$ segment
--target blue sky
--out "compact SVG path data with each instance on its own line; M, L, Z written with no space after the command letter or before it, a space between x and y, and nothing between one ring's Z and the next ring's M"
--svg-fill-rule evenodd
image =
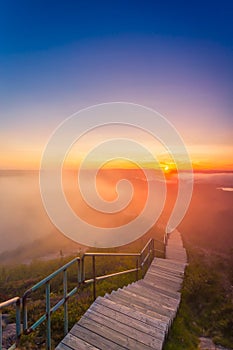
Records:
M142 104L155 109L169 119L178 129L188 144L206 147L205 152L214 147L222 146L224 150L232 144L233 70L233 3L229 1L214 2L156 1L11 1L0 3L0 34L1 38L0 53L0 143L2 151L1 168L20 166L14 163L15 156L25 160L21 165L26 167L32 157L39 157L46 140L58 123L81 108L98 103L121 100Z

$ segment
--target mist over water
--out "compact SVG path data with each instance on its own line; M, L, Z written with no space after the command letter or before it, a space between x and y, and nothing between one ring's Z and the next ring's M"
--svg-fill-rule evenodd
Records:
M53 225L51 223L44 210L39 191L38 173L34 172L9 172L1 174L0 179L0 248L0 253L6 250L12 250L18 246L32 241L36 239L47 235L53 229Z
M45 237L49 234L58 231L50 220L43 206L39 186L39 173L27 171L17 172L12 171L10 172L1 172L0 177L0 253L8 250L12 250L19 246L29 243L39 238ZM139 173L139 179L137 175L134 180L128 176L127 171L113 172L105 171L97 180L98 191L100 196L107 201L112 201L117 197L116 184L120 179L128 177L129 181L133 180L134 192L134 200L127 206L123 212L112 214L106 214L96 211L86 204L78 190L77 179L77 174L73 172L67 172L63 178L63 184L66 197L72 210L84 220L94 225L105 227L115 227L126 223L133 219L143 209L143 205L147 195L146 189L148 184L142 182L143 176ZM86 187L89 186L87 175ZM55 190L51 188L52 196ZM139 181L140 186L136 186ZM53 204L56 205L55 199Z
M2 171L0 174L0 253L8 250L12 250L19 246L32 242L36 239L44 237L54 232L55 228L48 217L43 206L39 189L39 176L37 172L10 172ZM67 198L72 209L85 220L93 224L100 225L103 227L114 227L128 222L135 218L142 210L147 196L147 187L145 178L141 172L122 170L115 171L109 170L104 172L104 176L99 178L99 194L106 200L113 200L117 197L116 188L116 184L120 179L125 178L132 182L134 189L134 196L131 202L122 213L109 214L97 213L84 202L78 190L76 173L68 176L64 177L64 186ZM233 187L233 174L196 174L194 182L200 185L207 184L211 184L216 191L223 194L223 191L216 190L218 187L227 188ZM219 211L223 210L226 200L220 202L216 202ZM152 173L149 180L150 181L156 180ZM171 208L174 203L173 199L168 206ZM166 220L167 216L162 214L162 218ZM198 201L202 202L201 195ZM231 191L228 196L233 196ZM199 193L204 193L204 189Z

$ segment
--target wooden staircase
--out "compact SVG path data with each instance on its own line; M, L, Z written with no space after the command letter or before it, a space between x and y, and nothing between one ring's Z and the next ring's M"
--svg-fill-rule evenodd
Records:
M176 315L179 305L181 297L180 291L183 280L185 268L187 264L187 260L186 251L183 247L181 236L176 229L169 237L166 248L166 259L156 258L153 261L144 278L125 287L97 299L56 348L56 350L80 350L89 349L118 350L123 349L142 350L151 349L158 350L162 349L170 326Z

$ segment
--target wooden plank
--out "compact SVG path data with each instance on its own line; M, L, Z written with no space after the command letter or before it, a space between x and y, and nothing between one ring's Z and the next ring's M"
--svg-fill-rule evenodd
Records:
M81 325L92 332L94 332L100 336L105 338L110 339L120 346L127 349L138 350L149 350L153 349L153 348L144 344L140 342L136 339L131 338L129 335L125 335L116 331L116 330L110 328L102 323L96 322L85 316L84 316L80 319L79 324ZM98 347L102 345L101 343L98 345L96 344ZM113 348L108 348L111 349Z
M111 349L114 350L120 350L125 349L125 348L101 335L82 326L78 323L71 329L70 333L79 338L102 350L107 350Z
M183 278L180 276L175 275L175 273L163 270L162 270L158 267L151 267L149 271L150 272L158 274L162 276L166 276L165 277L178 282L183 282Z
M151 277L147 276L144 280L147 282L150 282L158 285L160 289L161 288L162 288L166 290L166 289L170 291L176 292L180 292L181 288L182 287L175 286L172 284L168 282L166 282L162 279L157 278L156 280L155 277Z
M170 305L165 305L165 304L158 301L155 298L153 299L144 294L145 295L141 295L136 291L138 290L131 290L124 288L124 289L119 291L120 294L123 293L127 295L127 297L132 298L132 297L137 299L135 300L146 305L145 306L151 307L155 310L160 310L157 312L160 312L166 316L170 317L170 315L174 314L175 310L175 307Z
M148 270L144 278L145 278L149 276L155 277L156 279L159 278L166 280L164 281L169 281L169 283L173 284L175 286L180 286L182 284L183 280L184 279L174 277L172 278L164 273L154 270Z
M163 294L159 293L154 290L149 289L151 288L145 288L147 287L137 284L133 284L135 285L130 285L124 288L126 289L135 291L135 293L139 293L140 295L145 296L153 300L155 300L165 305L173 307L175 310L179 304L179 300L169 297Z
M182 252L182 251L166 250L166 258L167 260L169 255L170 257L174 256L174 260L176 260L175 256L176 257L187 258L187 257L186 253Z
M172 254L167 254L166 257L168 259L176 259L176 261L187 262L187 258L183 256L180 256Z
M151 289L156 291L160 293L176 299L179 300L180 300L180 292L175 291L167 288L166 286L164 289L162 285L157 286L159 285L158 284L154 282L152 282L148 280L143 279L143 280L138 281L138 284L141 285L148 287L146 288L151 288Z
M87 318L93 321L100 324L104 327L109 328L112 332L112 334L116 332L123 338L126 336L127 342L135 346L135 340L137 344L138 342L139 349L141 345L140 343L154 349L161 349L162 347L163 341L149 334L144 331L136 329L133 324L123 324L111 318L93 310L94 309L89 309L85 314L84 318Z
M186 264L183 263L178 261L172 260L174 261L170 260L169 260L161 258L155 258L154 262L152 263L167 265L172 266L176 266L178 268L183 267L184 269Z
M123 288L123 290L126 290L131 291L144 297L150 300L157 302L158 304L162 304L175 309L179 303L179 300L175 299L155 291L156 290L151 290L151 289L141 285L137 284L133 285L131 285Z
M139 287L145 289L145 293L149 292L152 295L159 300L161 298L167 301L168 302L174 303L174 305L177 305L179 303L180 299L180 293L176 292L171 292L171 293L166 290L159 288L158 288L156 284L148 283L144 280L140 281L139 280L136 286L138 289Z
M156 264L152 265L151 265L150 269L154 269L155 268L161 271L167 272L169 274L174 274L172 275L177 276L183 278L184 276L184 271L180 271L170 267L166 267L159 265L154 265Z
M181 242L175 241L171 242L169 241L166 247L167 248L172 247L170 248L177 249L185 250L185 249L182 244Z
M139 305L140 305L148 310L156 311L157 313L167 317L170 318L174 317L174 310L170 308L150 300L144 297L142 297L132 292L131 292L124 290L120 290L112 293L116 293L119 295L123 297L127 300L129 300L129 301L133 299L133 303Z
M147 326L151 326L156 329L157 328L161 334L165 332L167 332L167 323L157 319L151 316L131 308L122 304L115 302L112 300L105 298L100 298L100 297L96 299L95 303L98 303L103 306L107 307L111 310L116 311L124 315L126 315L133 319L138 320L143 323Z
M165 262L159 261L156 259L152 266L170 269L173 270L174 270L178 273L179 272L183 274L184 274L185 266L186 268L186 263L182 263L178 261L181 264L174 264L173 260L172 259L170 260L166 259Z
M183 279L179 277L174 276L170 276L172 275L165 273L167 272L162 272L156 269L152 269L148 272L156 276L158 276L166 279L170 281L171 282L178 283L180 286L183 282Z
M173 272L176 274L180 274L182 278L184 276L185 266L179 269L176 267L171 265L165 264L167 265L160 263L159 263L155 265L154 264L152 268L157 267L155 268L163 269L168 271ZM148 271L150 271L149 269Z
M110 294L112 295L107 295L105 296L106 298L114 301L120 304L127 306L133 310L139 311L156 319L159 321L166 323L168 326L171 322L171 319L168 317L160 314L154 310L148 309L147 309L143 306L140 305L133 300L130 301L130 300L121 295L116 295Z
M178 271L183 272L183 268L184 269L186 264L175 261L165 259L155 258L151 265L152 266L161 266L173 269L174 271L174 269Z
M65 337L62 342L62 344L66 346L70 349L77 350L75 349L82 350L93 350L98 349L98 348L79 338L70 333L68 333ZM59 348L57 349L61 349L63 348Z
M141 321L124 314L115 310L110 309L107 307L103 305L97 303L93 303L89 310L96 312L99 315L103 315L109 318L110 319L127 326L129 325L133 328L137 330L159 339L163 341L165 332L161 332L161 329L156 328Z
M71 350L74 349L66 345L61 342L59 344L55 349L56 350Z
M178 291L180 289L181 285L180 281L179 283L171 281L170 280L165 278L149 272L149 274L148 272L144 278L144 280L150 280L155 282L159 285L164 285L170 288L175 291Z
M181 251L167 250L166 252L166 259L168 259L167 257L169 256L173 257L171 256L185 258L186 260L187 256L186 253L185 253ZM176 260L176 258L173 259Z
M169 248L176 250L179 250L186 251L184 247L183 247L181 243L175 242L171 243L173 242L169 242L166 247L166 248L170 249Z

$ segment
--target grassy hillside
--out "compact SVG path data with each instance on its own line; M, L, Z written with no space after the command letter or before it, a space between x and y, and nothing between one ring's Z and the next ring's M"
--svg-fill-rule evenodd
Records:
M214 254L209 254L206 250L194 249L188 246L189 256L189 265L186 270L185 280L182 290L182 302L176 319L171 330L168 341L164 350L182 350L180 349L192 350L197 349L198 343L198 337L203 336L212 338L215 343L229 348L233 348L233 292L232 288L233 278L233 262L230 255L224 258L220 255Z
M189 258L189 265L186 272L182 293L182 302L176 319L171 330L165 350L193 350L198 348L198 337L205 336L212 338L215 343L233 349L233 291L232 287L233 283L233 239L232 192L226 192L216 189L217 186L212 184L195 184L191 204L187 213L180 227Z

